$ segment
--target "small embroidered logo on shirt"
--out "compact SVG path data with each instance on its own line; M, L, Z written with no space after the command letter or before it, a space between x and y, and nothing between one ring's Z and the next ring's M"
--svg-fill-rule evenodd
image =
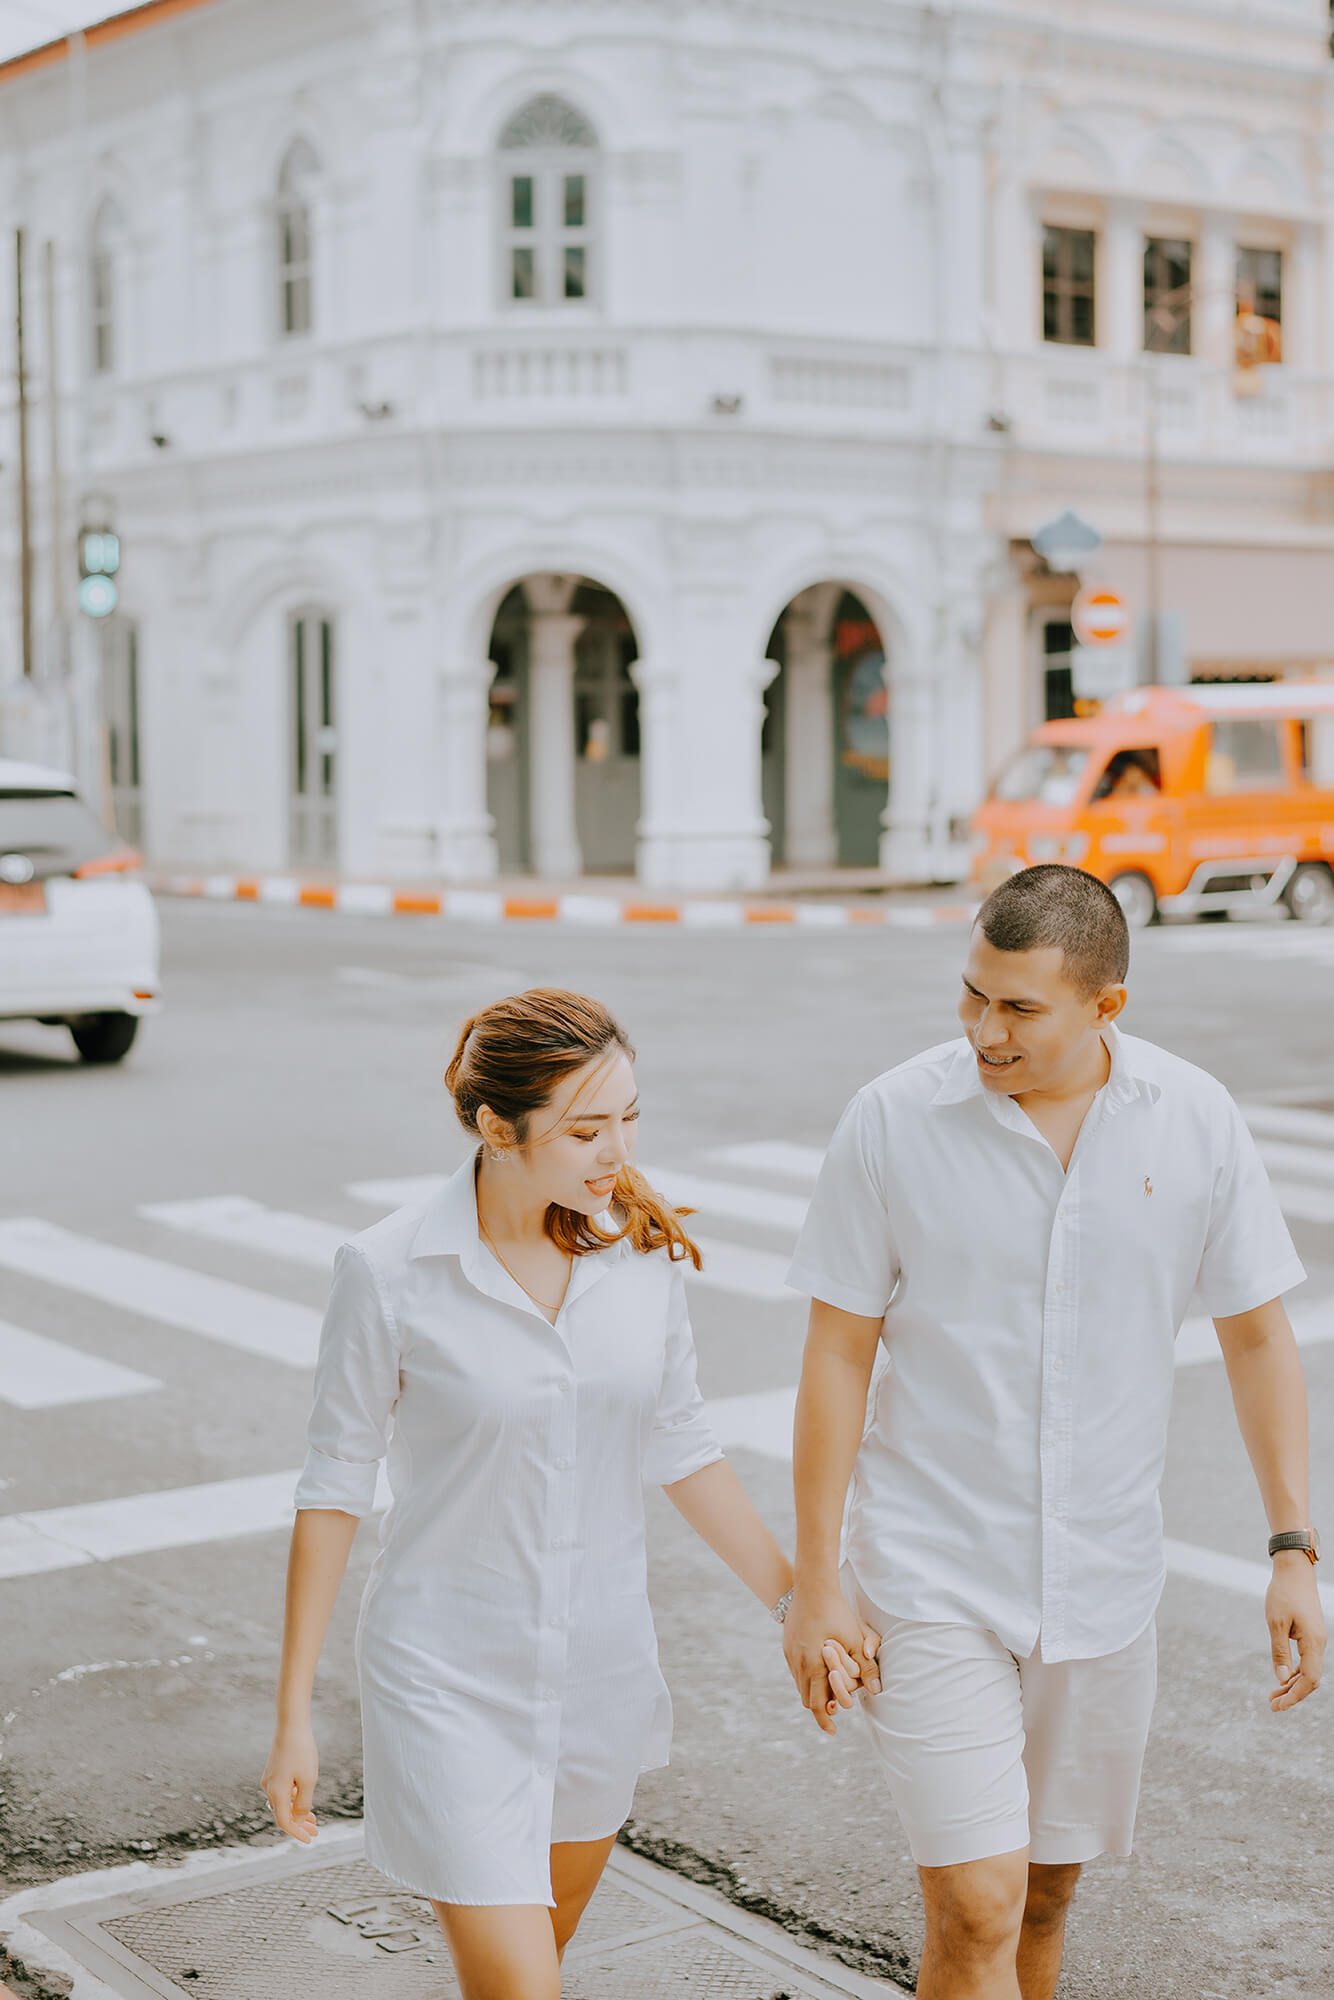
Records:
M1146 1175L1144 1178L1144 1196L1151 1197L1153 1193L1153 1186L1150 1176Z

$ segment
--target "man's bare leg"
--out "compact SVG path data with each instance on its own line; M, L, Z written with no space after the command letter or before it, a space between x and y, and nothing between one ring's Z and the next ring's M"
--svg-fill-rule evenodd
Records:
M919 1868L926 1912L927 1936L917 1980L917 2000L1027 2000L1018 1983L1016 1959L1028 1892L1028 1849L953 1866Z
M1022 2000L1053 2000L1061 1968L1066 1918L1081 1870L1081 1864L1048 1865L1030 1863L1027 1896L1017 1955L1018 1982Z

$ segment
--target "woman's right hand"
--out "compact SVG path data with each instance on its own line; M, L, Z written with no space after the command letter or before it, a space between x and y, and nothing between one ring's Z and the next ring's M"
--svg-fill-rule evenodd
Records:
M280 1726L276 1731L261 1783L279 1829L303 1844L308 1844L316 1837L318 1830L312 1808L313 1795L319 1772L318 1750L312 1728L305 1726Z

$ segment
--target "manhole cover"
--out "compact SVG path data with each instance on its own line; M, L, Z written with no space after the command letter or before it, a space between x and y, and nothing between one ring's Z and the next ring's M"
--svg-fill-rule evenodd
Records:
M136 1891L108 1900L31 1912L35 1923L125 2000L351 2000L458 2000L459 1990L430 1903L389 1883L359 1856L359 1839L343 1837L341 1858L314 1862L308 1854L273 1850L184 1876L166 1871ZM565 1960L566 2000L718 2000L774 2000L865 1991L866 1983L791 1965L780 1940L739 1935L695 1906L700 1894L635 1857L615 1857Z

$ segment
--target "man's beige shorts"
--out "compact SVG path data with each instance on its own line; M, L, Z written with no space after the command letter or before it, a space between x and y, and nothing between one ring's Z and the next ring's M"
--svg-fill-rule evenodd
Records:
M884 1614L862 1593L850 1568L844 1570L845 1590L865 1621L884 1635L880 1658L882 1693L861 1698L862 1710L888 1774L891 1793L918 1866L951 1866L1028 1847L1030 1860L1045 1865L1083 1862L1103 1853L1130 1853L1142 1765L1156 1689L1156 1631L1153 1622L1130 1646L1102 1658L1050 1664L1013 1655L993 1632L962 1625L916 1623Z

